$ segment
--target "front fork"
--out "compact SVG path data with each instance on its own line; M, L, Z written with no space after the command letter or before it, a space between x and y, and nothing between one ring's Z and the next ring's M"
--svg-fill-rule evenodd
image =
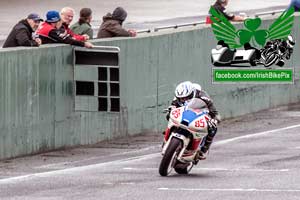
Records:
M182 141L183 146L177 158L180 159L184 153L184 152L186 149L190 141L191 140L183 135L176 133L172 133L164 145L162 151L162 155L164 155L166 150L168 147L172 139L172 138L176 138ZM167 131L166 134L167 136Z
M170 128L166 128L164 136L164 143L166 143L167 142L169 138L170 132L171 131Z

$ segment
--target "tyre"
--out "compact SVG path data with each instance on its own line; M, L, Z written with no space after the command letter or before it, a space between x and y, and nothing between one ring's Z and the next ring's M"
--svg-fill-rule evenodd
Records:
M188 174L188 170L187 167L185 168L175 168L173 169L177 172L175 173L182 174Z
M274 64L279 60L279 56L276 54L272 54L270 55L266 58L265 65L266 69L267 68Z
M257 64L255 60L250 60L250 65L253 66L257 66Z
M176 160L181 148L182 148L182 142L178 139L173 137L161 161L159 168L159 174L162 176L166 176L171 172L176 161Z
M181 174L188 174L190 172L194 165L194 163L184 163L178 162L174 168L174 171L175 169L176 173Z

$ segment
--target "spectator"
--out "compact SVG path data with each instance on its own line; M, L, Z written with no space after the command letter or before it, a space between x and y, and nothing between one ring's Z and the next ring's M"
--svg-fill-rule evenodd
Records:
M117 7L113 12L111 15L111 13L107 13L107 15L103 17L103 21L101 25L98 33L97 38L119 37L134 37L136 36L136 32L132 30L124 30L126 29L122 28L122 25L125 20L127 16L127 12L121 7Z
M33 14L29 14L27 18L22 20L15 25L10 33L7 38L3 46L3 48L11 47L24 46L28 46L33 47L33 46L37 47L37 46L41 45L41 39L37 38L33 38L33 34L34 32L37 28L42 20L39 16L38 14L32 13Z
M91 40L93 37L93 31L90 24L92 19L92 10L89 8L82 8L80 11L80 17L78 22L74 24L70 27L72 31L76 34L81 35L88 35Z
M289 8L293 6L294 6L295 10L295 11L299 12L300 10L300 0L291 0L291 2Z
M244 21L245 19L245 17L240 16L229 13L226 12L226 8L225 8L228 4L229 0L217 0L213 6L217 11L225 16L228 20L233 21Z
M79 35L74 33L69 27L73 19L75 11L72 8L68 7L64 7L61 11L60 15L62 20L63 24L62 28L66 30L68 34L69 34L76 40L81 41L85 41L89 39L89 36L85 34L83 35Z
M55 11L48 11L46 17L47 18L45 22L41 24L42 25L38 28L37 33L40 37L42 40L43 44L54 43L63 43L90 48L94 47L91 43L87 42L79 41L74 39L68 34L66 30L61 30L62 22L60 18L59 12Z

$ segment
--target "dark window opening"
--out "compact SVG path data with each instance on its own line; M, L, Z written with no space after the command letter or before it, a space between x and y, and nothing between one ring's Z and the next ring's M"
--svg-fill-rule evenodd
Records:
M119 81L119 69L117 68L110 68L110 81Z
M83 95L94 96L94 82L77 81L76 81L76 95Z
M113 96L120 96L119 87L119 83L110 83L110 95Z
M119 112L120 110L120 99L118 98L111 98L111 111L114 112Z
M114 66L118 66L119 62L118 53L104 52L100 52L82 51L75 51L76 61L75 59L75 64L90 65L99 65Z
M108 94L107 83L98 83L98 96L107 96Z
M107 68L103 67L99 67L98 70L98 80L101 81L107 81L108 80L107 73Z
M98 98L98 111L108 111L108 107L107 98Z

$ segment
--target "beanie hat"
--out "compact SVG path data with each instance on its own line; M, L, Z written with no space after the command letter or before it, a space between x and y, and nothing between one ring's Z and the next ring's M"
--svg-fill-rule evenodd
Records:
M113 12L112 14L112 18L117 20L124 21L125 21L125 20L127 16L127 12L121 7L117 7Z

